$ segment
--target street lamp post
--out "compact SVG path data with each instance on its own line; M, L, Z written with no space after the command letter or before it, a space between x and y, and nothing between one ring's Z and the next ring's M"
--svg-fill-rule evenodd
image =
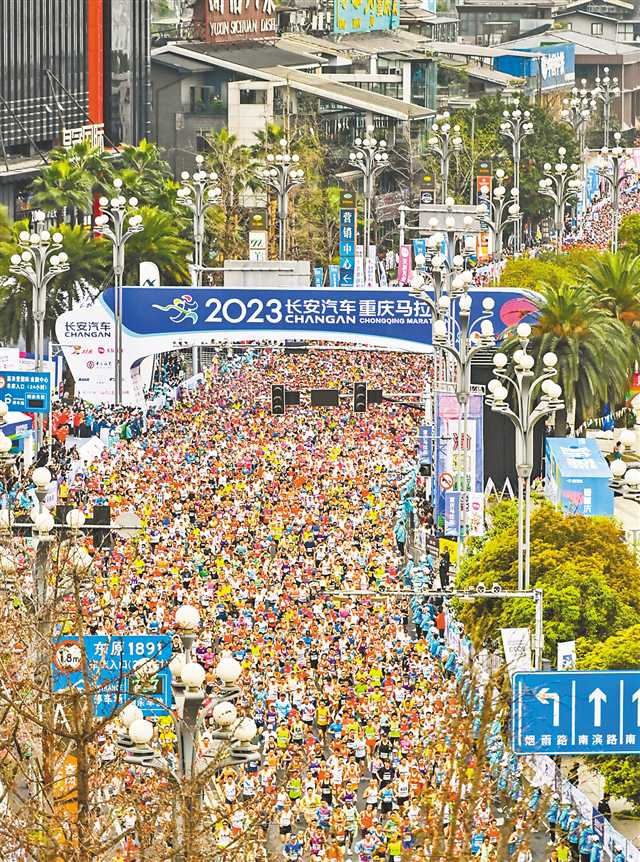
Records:
M568 165L564 160L566 149L561 146L558 150L560 161L553 166L548 162L544 164L545 177L539 181L539 186L538 190L540 194L551 199L554 204L554 223L556 231L557 252L561 253L564 237L565 209L568 203L579 195L581 186L578 176L580 168L577 164Z
M596 85L592 92L592 96L601 102L603 106L604 136L604 147L609 148L611 112L611 106L614 100L620 96L621 92L618 82L618 78L609 76L609 67L604 67L604 78L596 77L595 81Z
M521 111L516 101L516 106L510 113L507 109L503 113L504 120L499 127L502 135L510 140L512 145L512 158L514 169L513 184L515 188L520 189L521 148L523 139L533 133L530 110ZM520 217L516 222L514 252L520 252L522 244L522 221Z
M580 90L575 86L571 92L571 98L567 98L563 99L563 108L561 112L561 118L567 122L572 128L578 142L579 151L582 156L586 148L586 134L589 121L596 106L596 100L589 96L588 92L584 87ZM585 79L581 83L586 84Z
M44 351L44 326L47 304L47 288L52 279L58 275L69 270L68 256L62 249L63 235L57 231L52 234L47 230L43 229L37 232L22 231L19 235L19 246L22 251L11 256L10 263L10 273L24 279L32 285L32 313L34 324L34 345L35 367L37 371L43 371ZM43 417L39 413L36 424L36 438L37 446L41 446L43 434Z
M356 168L362 172L364 184L364 249L365 257L369 255L373 202L375 191L375 179L388 165L387 141L383 139L379 140L374 137L374 126L368 126L366 130L366 136L362 138L357 137L354 142L354 149L349 155L349 161L351 166Z
M513 375L506 370L508 356L501 352L495 354L493 360L495 377L488 384L490 395L488 400L493 410L507 416L515 426L516 458L516 468L518 476L518 589L530 589L530 489L533 460L534 429L542 419L564 407L561 387L551 379L557 374L557 356L549 351L542 358L544 369L537 377L534 371L536 359L526 351L532 328L526 323L520 323L516 330L521 346L513 355ZM510 395L514 398L514 410L506 403Z
M196 155L197 170L191 175L186 171L181 174L182 185L177 192L178 201L193 212L193 235L194 241L193 264L193 277L194 287L201 287L203 282L203 249L205 230L205 215L208 209L219 202L221 190L217 184L218 176L215 172L207 173L202 167L204 160L203 155Z
M601 151L597 164L597 172L599 176L609 186L611 194L612 222L611 248L614 253L618 251L619 241L620 201L620 190L626 181L633 176L632 172L625 171L625 163L631 154L630 150L625 150L620 146L621 134L617 131L614 135L615 146L610 150L605 147Z
M176 732L178 752L177 760L171 761L150 746L154 731L153 725L143 717L141 710L133 703L129 703L119 715L123 728L117 745L125 751L126 762L158 771L180 788L188 783L201 800L205 798L208 787L215 774L230 766L237 766L260 760L259 748L253 742L258 733L256 723L249 717L239 717L235 702L242 693L237 684L242 671L241 664L229 654L222 655L214 672L223 686L219 695L207 699L207 705L203 709L206 696L202 686L205 679L205 669L193 658L192 649L200 624L199 612L194 606L182 605L176 612L175 621L182 645L182 652L175 654L169 665L176 708L171 714ZM205 718L212 717L217 729L209 734L215 745L205 752L202 745ZM185 830L182 816L178 815L176 825L178 836L178 859L183 858L184 836Z
M487 226L492 237L493 260L501 261L503 249L503 235L507 225L517 223L520 216L519 191L518 187L513 187L508 197L504 184L505 173L502 169L498 169L495 176L497 184L493 189L493 201L489 195L489 186L482 186L481 191L482 197L478 206L478 216ZM494 270L494 280L496 280L496 274Z
M142 217L135 212L139 202L134 196L128 200L121 193L123 183L121 179L115 179L114 184L116 194L110 201L107 197L101 197L99 201L103 213L95 218L95 223L100 233L112 243L113 251L115 339L115 405L121 405L123 397L123 355L122 351L123 279L125 264L125 244L131 236L143 230Z
M266 156L268 164L262 171L260 175L265 184L276 191L278 206L277 211L279 250L279 260L285 260L287 251L287 240L286 236L288 209L288 199L290 190L303 182L304 170L297 168L299 155L290 153L287 139L280 139L280 152L274 154L270 153Z
M431 153L437 157L440 165L441 185L441 201L446 202L448 195L448 179L451 156L461 153L463 146L463 140L460 134L460 126L456 125L452 127L449 122L450 114L447 112L437 117L431 128L433 134L427 140L427 152Z

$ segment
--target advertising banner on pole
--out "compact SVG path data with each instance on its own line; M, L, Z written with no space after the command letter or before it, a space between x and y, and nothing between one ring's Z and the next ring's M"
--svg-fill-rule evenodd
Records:
M401 245L399 250L398 273L398 280L399 284L404 285L409 284L412 276L412 246L408 244Z
M435 399L436 409L436 449L434 514L437 519L445 514L446 508L445 494L452 491L463 492L465 496L461 504L470 507L471 503L466 500L470 491L482 495L484 488L483 457L483 413L482 396L473 394L469 399L467 411L466 435L457 396L450 393L438 392ZM476 506L479 498L475 497Z
M517 671L528 671L532 669L531 656L531 643L530 632L528 628L502 628L501 634L506 663L511 677Z
M557 642L557 670L572 670L576 668L576 645L575 641L570 641L566 642Z

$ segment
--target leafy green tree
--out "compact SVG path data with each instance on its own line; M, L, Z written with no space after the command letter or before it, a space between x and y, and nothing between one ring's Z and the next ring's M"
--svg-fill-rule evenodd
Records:
M62 215L65 210L78 211L83 213L91 212L93 196L93 180L91 174L80 165L76 164L70 158L55 158L44 167L32 183L32 205L47 212L54 211L58 214L58 220L62 222Z
M543 588L545 653L553 657L558 641L582 638L593 644L620 630L640 623L640 568L625 544L621 531L613 521L605 518L563 515L546 502L533 508L531 527L531 585ZM463 561L457 582L463 588L483 582L488 588L495 582L506 588L515 588L517 581L517 510L514 502L498 504L492 515L492 526L487 535L473 544L471 554ZM492 600L461 604L459 612L467 630L478 644L482 642L487 632L495 633L502 627L534 625L533 602L523 599L500 602Z
M538 181L543 175L542 167L546 161L555 162L558 148L562 146L567 150L567 163L578 161L577 143L570 128L566 123L560 122L544 109L520 99L520 110L530 110L535 133L523 139L520 187L520 204L525 215L535 222L549 209L548 201L538 194ZM510 174L512 167L510 140L501 135L499 128L504 119L503 112L513 107L496 95L480 99L475 112L474 163L466 168L467 175L475 176L479 160L490 161L493 171L500 166ZM466 154L471 154L472 113L469 109L453 115L451 123L460 125ZM454 181L451 188L455 188L455 177L451 177ZM456 169L452 163L452 172Z
M258 164L250 148L246 146L238 144L237 137L224 128L217 132L212 132L206 137L209 148L206 162L208 171L214 171L218 176L218 184L221 189L220 206L209 211L207 218L208 229L212 239L212 243L223 259L243 258L247 255L248 233L248 215L242 204L247 189L256 187Z
M621 222L619 230L619 241L622 248L627 250L634 255L640 254L640 213L632 212L624 215Z
M538 367L542 369L542 356L552 350L558 357L558 381L562 387L569 425L573 428L596 414L605 402L616 404L623 400L627 391L634 352L628 327L602 309L589 287L562 282L556 284L538 284L541 297L536 303L540 312L533 328L531 342L532 352L537 355Z
M97 294L101 288L110 269L111 255L110 247L105 240L93 237L84 227L63 225L56 228L63 236L63 247L69 256L70 270L59 275L50 283L47 293L47 308L44 326L46 335L54 334L57 317L72 307L74 303ZM9 241L0 241L0 340L8 344L15 344L23 337L28 350L33 345L32 290L30 283L11 276L9 269L11 256L17 250L19 232L28 228L28 221L15 222Z
M123 181L123 185L128 195L137 197L141 205L160 208L178 213L182 212L177 204L177 189L181 186L173 180L169 164L161 157L159 147L143 138L137 145L124 145L114 163L114 171Z
M617 254L607 253L602 255L589 266L583 268L584 283L592 293L599 306L605 309L613 316L628 326L635 350L635 356L630 357L630 365L638 356L640 348L640 257L624 251Z
M578 665L580 669L595 670L636 669L640 668L640 625L637 624L611 635L600 643L592 644L588 650L584 644L578 644ZM630 801L636 814L640 812L640 766L637 757L604 757L596 759L597 768L605 777L605 791L617 796L623 797Z
M139 263L144 260L153 260L158 266L163 284L174 285L187 284L191 282L188 263L192 250L191 242L182 235L181 226L172 213L153 207L141 206L139 212L143 220L143 231L133 235L127 242L125 257L125 284L135 285L139 284Z

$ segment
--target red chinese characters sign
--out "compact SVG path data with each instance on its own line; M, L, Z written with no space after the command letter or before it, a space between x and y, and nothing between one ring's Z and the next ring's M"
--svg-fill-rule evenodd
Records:
M201 13L201 36L204 41L212 43L225 43L258 39L274 39L277 35L277 29L275 0L202 0Z

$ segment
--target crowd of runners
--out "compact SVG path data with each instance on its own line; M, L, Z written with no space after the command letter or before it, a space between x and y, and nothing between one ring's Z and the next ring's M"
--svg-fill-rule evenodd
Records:
M223 847L241 832L256 794L268 790L272 802L259 855L290 860L397 860L411 858L462 858L532 860L528 838L539 815L540 793L526 788L519 761L505 749L499 717L474 685L471 667L445 643L442 601L343 594L350 591L385 592L412 582L394 532L400 496L414 467L420 414L396 403L371 406L365 415L352 412L350 398L339 408L310 409L303 393L308 386L347 387L357 379L396 393L419 393L429 368L425 357L386 353L311 351L301 356L266 351L213 362L201 387L147 419L135 436L121 439L94 462L80 469L66 490L67 501L109 501L113 516L134 509L144 525L135 540L117 539L108 556L96 555L93 585L84 599L90 631L97 634L172 633L176 609L185 603L197 607L202 623L194 650L206 670L205 691L214 692L216 662L227 651L242 663L240 711L257 721L262 757L259 764L225 772L218 783L227 807L212 831L211 844ZM272 382L303 390L302 404L280 416L270 415L270 389ZM153 744L171 750L176 738L161 720ZM145 770L131 765L127 782L145 782ZM102 756L114 757L111 736L104 734ZM419 567L423 583L434 583L430 564ZM206 726L201 745L210 742Z

